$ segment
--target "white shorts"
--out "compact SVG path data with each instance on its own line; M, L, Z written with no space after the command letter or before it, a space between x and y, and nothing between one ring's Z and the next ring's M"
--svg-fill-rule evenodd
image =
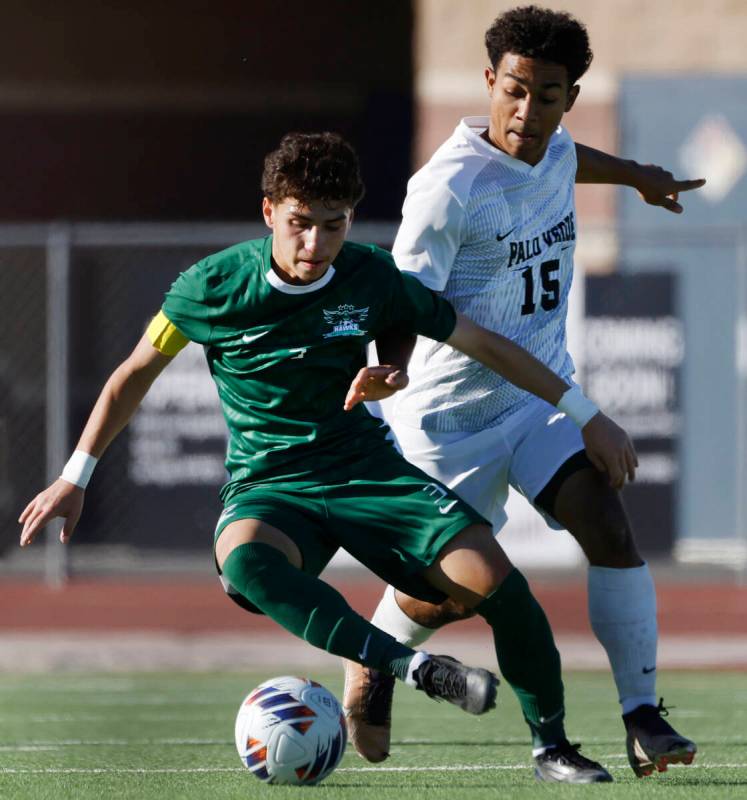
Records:
M508 518L504 509L508 494L509 483L532 503L565 461L584 448L581 432L577 425L553 406L538 398L532 398L526 406L499 425L476 432L435 433L387 420L393 430L398 447L406 459L449 487L491 522L496 533L502 528ZM534 506L552 529L564 529L542 509Z

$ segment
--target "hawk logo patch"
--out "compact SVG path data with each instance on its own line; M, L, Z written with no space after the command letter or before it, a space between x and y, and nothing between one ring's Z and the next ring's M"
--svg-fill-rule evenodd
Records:
M359 326L367 319L369 308L357 308L348 304L339 305L336 310L323 310L324 322L332 326L332 330L324 334L324 338L328 338L344 336L363 336L367 331Z

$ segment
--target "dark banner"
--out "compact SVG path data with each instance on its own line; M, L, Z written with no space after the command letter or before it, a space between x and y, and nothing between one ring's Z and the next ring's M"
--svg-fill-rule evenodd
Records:
M155 381L128 427L113 442L94 474L75 541L124 547L186 550L209 547L220 508L218 489L225 479L224 461L226 432L216 393L201 347L191 343ZM73 330L70 343L71 429L71 450L98 394L111 371L129 354L162 302L164 293L180 272L218 247L122 247L73 249L71 290Z
M676 276L665 273L651 273L590 277L586 281L585 351L583 369L583 384L587 394L634 439L639 459L636 481L624 490L624 499L640 550L647 555L668 555L672 550L677 524L677 498L679 478L679 440L681 427L680 372L684 354L684 328L676 309Z

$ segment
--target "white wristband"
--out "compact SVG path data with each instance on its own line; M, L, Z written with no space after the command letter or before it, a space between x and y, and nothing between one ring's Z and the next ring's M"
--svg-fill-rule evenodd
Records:
M558 409L569 417L577 424L579 428L583 428L600 410L595 403L585 396L578 385L575 385L564 393L557 405Z
M90 478L98 461L97 458L81 450L76 450L72 455L66 464L62 472L61 477L65 480L83 489L87 487Z

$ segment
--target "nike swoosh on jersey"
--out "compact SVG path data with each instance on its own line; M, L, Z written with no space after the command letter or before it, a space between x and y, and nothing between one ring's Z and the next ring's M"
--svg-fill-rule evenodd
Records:
M654 667L646 668L647 667L642 668L643 675L644 674L649 674L655 671L656 671L656 666L652 666Z
M359 653L359 658L363 661L367 657L369 644L371 637L369 633L365 641L362 649Z
M443 515L447 514L457 503L459 501L454 500L446 506L438 506L439 512Z
M498 234L496 234L496 240L500 242L501 241L502 241L507 237L515 230L516 226L515 226L506 233L502 235Z
M246 343L250 343L260 338L270 332L267 330L261 332L257 334L250 335L245 333L242 337L242 342Z

